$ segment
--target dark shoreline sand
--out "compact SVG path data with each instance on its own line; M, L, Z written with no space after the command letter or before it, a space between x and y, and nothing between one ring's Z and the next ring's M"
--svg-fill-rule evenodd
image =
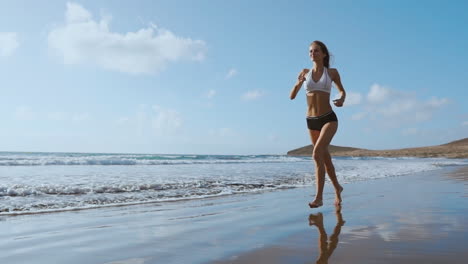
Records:
M325 187L325 205L317 209L308 209L307 204L314 194L312 187L280 191L169 203L161 203L48 214L0 217L0 263L120 263L124 264L171 263L314 263L326 263L328 245L329 263L464 263L468 257L466 246L468 242L468 205L467 201L468 167L458 167L397 177L346 184L343 195L344 203L339 214L333 205L333 195L330 184ZM332 243L324 245L325 231ZM340 219L346 222L340 226ZM319 223L322 216L323 226Z

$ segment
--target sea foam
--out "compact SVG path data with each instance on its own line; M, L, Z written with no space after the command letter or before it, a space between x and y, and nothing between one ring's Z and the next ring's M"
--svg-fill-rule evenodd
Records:
M250 155L246 156L208 155L156 155L110 154L42 153L0 153L0 214L16 214L71 210L129 204L136 204L191 199L286 189L314 186L314 165L310 157L294 157L275 155ZM354 182L400 176L426 171L437 170L443 167L451 166L468 165L468 160L405 158L333 158L338 179L343 184Z

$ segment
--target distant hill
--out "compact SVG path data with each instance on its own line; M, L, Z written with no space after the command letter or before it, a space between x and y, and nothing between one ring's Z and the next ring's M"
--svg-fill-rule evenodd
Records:
M468 145L468 138L464 138L464 139L453 141L439 146L466 146Z
M424 147L399 149L381 150L371 150L358 148L329 145L329 152L334 156L354 156L358 157L365 156L399 157L435 157L458 158L468 158L468 137L460 140L455 141L440 145ZM307 146L292 150L287 152L287 155L294 156L312 156L313 147L312 144Z
M287 155L294 156L308 156L312 154L313 149L313 145L308 145L297 149L295 149L288 152L287 151ZM344 147L340 146L330 145L329 147L329 151L330 153L343 152L347 152L359 150L365 150L363 149L356 148L350 147Z

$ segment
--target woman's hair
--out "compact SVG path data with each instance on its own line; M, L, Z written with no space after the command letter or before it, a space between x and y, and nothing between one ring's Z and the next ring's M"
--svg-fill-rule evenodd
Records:
M314 40L310 45L315 44L319 46L322 52L326 55L323 60L323 63L325 67L329 68L330 64L330 54L328 50L328 49L324 43L318 40Z

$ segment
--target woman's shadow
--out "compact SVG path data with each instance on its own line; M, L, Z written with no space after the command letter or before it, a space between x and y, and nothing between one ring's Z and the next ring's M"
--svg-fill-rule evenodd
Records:
M345 222L343 219L341 212L341 206L336 206L335 215L336 213L336 220L337 222L332 234L329 239L324 227L323 222L323 213L311 214L309 216L309 226L316 226L318 230L319 234L318 239L319 237L319 257L316 262L318 264L324 264L328 263L328 260L336 248L338 244L338 238L341 231L341 227L343 226Z

